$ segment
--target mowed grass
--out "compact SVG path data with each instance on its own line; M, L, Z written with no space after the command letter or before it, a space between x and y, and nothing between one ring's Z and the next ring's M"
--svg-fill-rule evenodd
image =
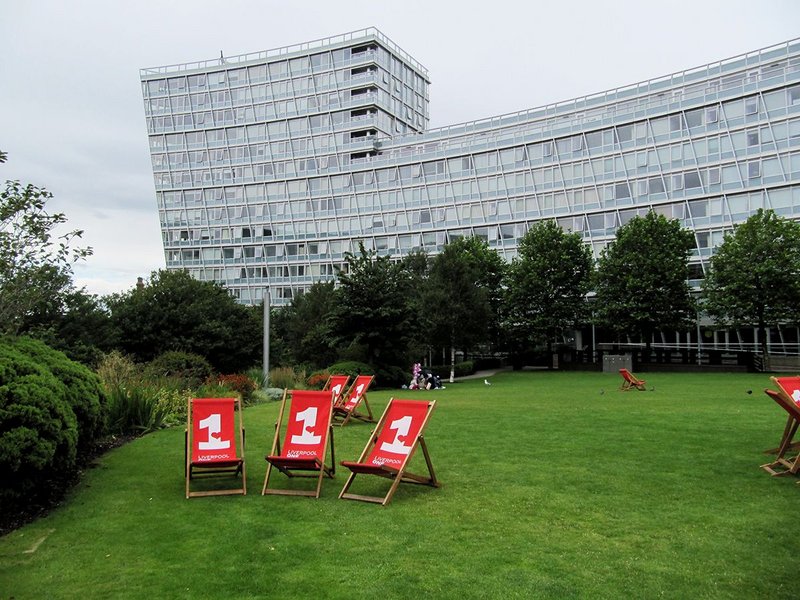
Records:
M761 452L778 444L786 415L761 391L771 383L766 375L640 373L647 381L648 392L618 392L618 374L525 372L498 374L487 387L482 380L463 381L436 392L378 391L368 397L378 415L391 395L438 400L425 436L442 487L401 486L388 507L336 499L348 472L338 468L336 480L325 480L321 499L260 496L278 403L246 408L248 496L184 499L183 430L176 428L152 434L104 455L62 507L46 517L0 539L0 598L43 598L439 598L796 598L800 544L795 519L800 503L800 489L795 478L771 478L757 466L769 459ZM356 459L368 437L372 426L357 423L335 431L336 460ZM388 482L354 487L354 492L387 490ZM423 464L421 452L413 460L419 472ZM277 472L274 484L287 481Z

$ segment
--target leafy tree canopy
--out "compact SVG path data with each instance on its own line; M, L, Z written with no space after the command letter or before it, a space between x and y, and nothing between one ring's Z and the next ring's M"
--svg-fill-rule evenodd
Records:
M317 369L329 366L337 359L335 324L338 296L332 281L315 283L307 292L294 297L289 306L281 309L284 343L295 364L305 364Z
M67 294L73 292L72 275L72 264L91 255L91 248L72 247L74 240L82 235L82 231L76 229L56 237L55 230L68 221L63 213L47 213L46 202L52 198L52 194L46 190L29 184L24 185L17 181L6 181L4 190L0 194L0 333L16 334L24 330L34 314L61 309ZM6 154L0 151L0 162L5 162Z
M495 289L491 270L496 266L490 255L498 256L483 241L476 238L460 238L446 245L442 251L432 259L423 304L430 327L429 343L466 348L488 341L488 336L494 315L491 299Z
M760 209L744 223L735 227L732 233L727 233L711 260L709 273L703 283L704 301L703 309L720 322L737 325L756 325L760 331L760 339L765 350L766 342L765 327L783 321L798 321L800 313L800 223L779 217L771 210Z
M619 333L643 337L649 347L652 332L666 329L681 330L689 326L695 314L695 304L690 294L688 262L690 253L695 246L694 236L691 231L682 228L678 220L670 220L651 211L644 217L635 217L618 229L616 237L602 253L598 265L595 310L600 320Z
M593 265L591 249L584 244L579 234L566 233L553 220L536 223L520 241L517 256L512 262L507 273L506 298L506 323L509 334L520 344L551 342L556 334L577 324L587 313L586 295L590 288Z
M165 352L175 350L195 353L205 357L218 371L230 373L242 371L259 362L261 349L261 333L253 310L237 303L220 284L195 280L187 272L161 270L153 273L145 286L125 293L108 296L107 301L118 348L141 361L148 361Z
M407 303L408 293L407 288L408 282L401 264L393 262L387 257L380 257L373 251L367 251L361 243L358 254L345 253L346 269L338 273L339 289L339 299L336 320L340 342L362 344L366 350L366 361L373 366L405 364L406 360L409 336L408 328L411 317Z

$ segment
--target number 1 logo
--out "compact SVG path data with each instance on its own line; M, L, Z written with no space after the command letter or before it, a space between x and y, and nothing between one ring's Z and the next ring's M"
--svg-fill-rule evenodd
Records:
M212 414L199 422L199 429L208 429L208 440L204 442L202 441L198 443L199 450L220 450L230 448L231 440L218 439L221 429L221 414Z
M303 411L297 413L296 417L296 421L302 421L302 435L293 435L291 439L292 443L296 444L309 445L319 444L322 439L320 435L314 435L309 429L314 427L317 421L317 415L318 411L316 407L309 407Z
M412 417L407 415L392 422L389 427L390 430L396 430L394 440L390 443L384 441L381 445L381 451L391 452L392 453L405 455L410 453L411 445L406 445L399 440L400 436L407 436L412 422Z

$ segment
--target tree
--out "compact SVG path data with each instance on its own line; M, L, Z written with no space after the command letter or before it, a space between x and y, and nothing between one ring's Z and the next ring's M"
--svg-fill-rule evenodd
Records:
M35 311L57 310L63 304L65 295L74 291L72 280L72 264L91 255L92 249L71 247L74 240L82 235L82 231L74 230L56 237L54 230L68 221L63 213L48 214L45 207L46 203L53 195L44 189L14 181L6 181L5 188L0 194L0 333L18 334ZM5 162L6 155L0 151L0 162Z
M238 372L260 362L262 335L253 311L235 301L222 286L216 283L195 280L187 272L162 270L153 273L145 286L107 297L117 347L141 361L148 361L165 352L174 350L194 353L205 357L215 369L224 372Z
M316 282L307 292L294 297L289 305L282 310L284 343L295 364L304 363L316 368L323 368L335 362L337 358L335 328L334 324L338 298L333 282Z
M560 332L576 326L587 314L586 295L590 289L593 264L591 249L583 243L581 236L575 233L566 233L552 220L536 223L519 242L518 255L511 263L506 277L506 324L511 338L519 347L545 342L550 355L553 340Z
M423 304L430 324L431 344L436 340L443 340L450 347L451 363L450 381L454 378L455 348L467 349L481 343L489 341L492 330L498 322L500 287L503 271L502 260L484 241L477 238L460 238L446 245L441 253L432 259L429 276L425 288Z
M410 315L406 301L405 279L400 263L394 263L387 257L378 257L374 251L367 252L361 243L358 255L349 252L345 253L346 269L338 273L339 289L339 300L336 320L341 341L364 345L366 362L375 367L404 365L407 360Z
M767 345L766 326L785 321L798 321L800 313L800 224L780 217L771 210L760 209L744 223L735 227L732 233L727 233L710 261L710 269L703 283L704 311L722 323L757 326L762 352L766 357Z
M65 291L59 303L41 303L27 316L21 329L24 334L41 340L51 347L63 352L71 359L93 367L99 363L104 353L113 349L113 332L108 311L102 300L98 296L89 294L82 290Z
M686 329L695 317L695 305L688 282L688 263L690 252L695 246L693 232L682 228L678 220L670 220L651 211L644 217L635 217L618 229L615 239L603 250L598 265L595 310L599 320L619 333L643 337L649 352L652 333L665 329Z

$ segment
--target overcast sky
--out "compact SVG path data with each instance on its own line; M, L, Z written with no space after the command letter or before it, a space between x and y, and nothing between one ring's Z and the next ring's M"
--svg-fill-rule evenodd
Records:
M795 0L639 1L426 1L210 1L67 1L7 0L0 3L0 149L9 153L9 161L0 167L0 180L15 179L45 187L56 196L49 207L67 214L70 227L85 230L84 243L94 247L94 255L75 268L77 284L98 295L127 289L164 265L139 79L139 68L208 59L275 48L375 26L427 68L431 79L431 127L437 127L512 112L665 75L800 37L800 2Z

